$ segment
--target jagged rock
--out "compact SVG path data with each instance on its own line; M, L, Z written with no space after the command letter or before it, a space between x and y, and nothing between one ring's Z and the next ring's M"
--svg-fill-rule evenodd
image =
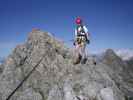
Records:
M40 31L41 30L37 30L30 33L27 42L22 45L17 46L14 50L12 54L8 57L3 65L0 77L0 100L5 100L13 92L15 88L19 86L9 100L113 100L111 99L106 99L106 96L101 98L100 96L102 92L102 96L106 92L106 95L108 95L112 98L112 94L115 95L114 100L125 100L124 98L126 94L122 90L118 85L123 86L123 74L120 73L124 71L125 65L119 63L123 62L111 51L107 51L107 55L104 57L104 61L98 62L95 66L89 58L85 64L81 64L73 65L72 60L73 62L73 53L70 48L65 47L63 43L52 37L49 33ZM30 74L31 70L36 66L37 63L38 65L34 71ZM109 94L106 91L106 87L110 87ZM27 76L27 80L24 80L24 83L20 85L20 84ZM112 62L107 63L109 58ZM118 70L119 74L116 74ZM131 89L130 87L126 89Z
M125 61L125 62L130 70L133 72L133 57L131 58L130 59Z
M103 57L102 56L102 61L100 62L102 62L109 66L108 69L108 73L110 76L115 82L118 88L126 95L127 95L132 98L133 96L133 84L132 82L133 76L132 72L133 73L132 67L129 65L127 64L129 64L127 60L127 62L123 61L120 57L116 55L114 51L110 49L108 49L105 53ZM129 61L130 63L133 61Z

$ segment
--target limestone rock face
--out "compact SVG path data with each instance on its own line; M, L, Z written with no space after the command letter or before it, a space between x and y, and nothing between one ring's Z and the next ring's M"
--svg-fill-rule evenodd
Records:
M133 95L131 94L133 89L132 84L125 82L127 78L132 77L127 72L124 74L124 68L128 71L129 69L126 69L126 64L125 64L111 51L107 52L103 60L95 65L95 64L91 63L90 58L85 64L81 64L73 65L72 60L73 62L73 53L70 48L65 47L63 43L53 37L49 33L36 30L38 31L31 32L27 40L23 45L19 45L16 47L11 55L9 55L5 62L0 66L0 100L123 100L127 100L130 96L130 99ZM32 71L33 67L35 69ZM8 99L7 98L10 96L10 98Z

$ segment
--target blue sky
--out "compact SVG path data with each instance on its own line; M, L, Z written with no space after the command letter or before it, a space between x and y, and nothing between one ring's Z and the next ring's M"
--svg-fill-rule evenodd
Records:
M6 56L11 53L12 49L18 44L24 43L26 40L28 34L34 27L46 31L53 33L56 37L62 40L70 47L72 46L72 42L68 40L74 39L73 38L74 31L75 25L74 20L76 16L81 16L91 35L91 43L92 44L88 45L88 49L92 52L96 52L107 48L117 49L126 48L132 49L133 47L132 42L133 44L133 0L0 0L0 56Z

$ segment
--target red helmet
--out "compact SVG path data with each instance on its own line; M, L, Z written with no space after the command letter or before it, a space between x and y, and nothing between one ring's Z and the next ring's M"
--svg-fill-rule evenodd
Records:
M77 25L78 24L81 24L82 22L82 21L80 17L77 17L75 21Z

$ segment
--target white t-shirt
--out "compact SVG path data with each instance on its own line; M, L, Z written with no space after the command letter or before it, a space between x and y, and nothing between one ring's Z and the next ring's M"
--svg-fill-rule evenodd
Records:
M83 26L83 28L85 32L85 33L80 32L82 33L80 34L84 34L82 35L86 34L88 40L89 39L88 28L87 30L86 26ZM79 29L75 29L75 37L77 37L78 32L76 31L81 31L81 27L77 28Z

